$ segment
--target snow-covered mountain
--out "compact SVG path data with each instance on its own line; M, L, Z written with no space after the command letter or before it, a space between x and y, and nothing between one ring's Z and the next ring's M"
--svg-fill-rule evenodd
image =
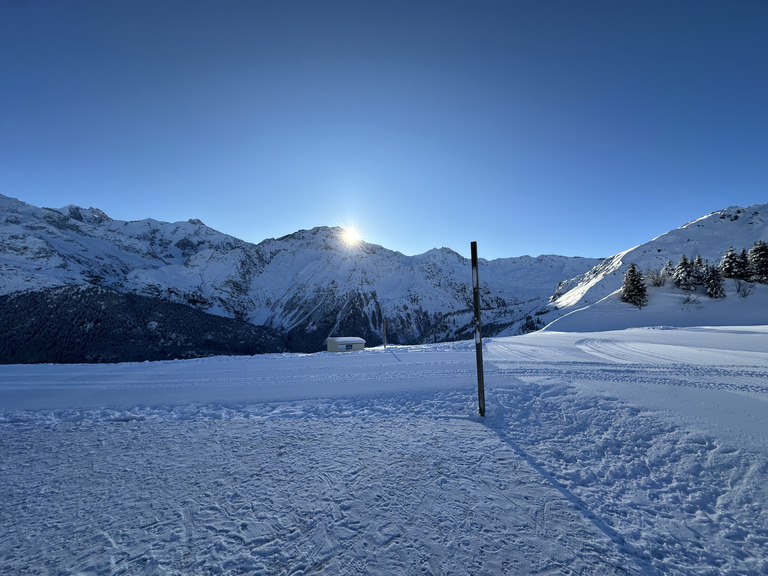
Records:
M317 351L330 334L360 335L373 345L383 342L385 328L390 343L423 343L471 337L470 261L445 247L410 257L374 244L345 245L339 228L322 227L252 244L211 229L198 220L170 223L150 219L129 222L113 220L99 209L68 206L59 209L39 208L0 194L0 293L6 313L22 292L28 307L30 294L42 301L33 305L36 310L75 309L59 303L85 297L70 290L85 289L90 308L102 293L100 308L109 310L118 301L120 310L152 310L152 314L129 319L147 334L138 341L173 342L176 347L184 338L187 354L199 344L179 330L179 309L157 308L165 303L186 306L218 317L223 321L205 334L206 342L233 333L241 348L254 335L236 321L268 330L258 334L259 351L281 350ZM728 248L749 249L755 241L768 239L768 203L745 208L733 207L715 212L605 260L557 256L521 257L480 261L484 335L519 333L522 326L541 327L566 315L573 325L573 314L590 309L592 329L599 329L596 318L616 315L605 311L614 304L627 267L633 263L643 271L662 268L667 261L677 262L683 254L717 263ZM658 324L648 312L642 317L625 317L628 326ZM114 294L148 299L142 304L128 305ZM13 325L24 311L19 304L5 325ZM89 316L79 320L88 330L96 320ZM72 315L47 321L70 323ZM686 317L686 325L697 324L694 316ZM561 320L552 329L565 328Z
M65 207L60 209L39 208L0 194L0 294L39 291L64 286L96 286L103 290L148 297L156 301L184 304L212 314L266 327L283 335L290 350L318 351L330 334L352 334L364 337L371 345L382 342L385 323L389 343L421 343L468 337L471 333L471 273L469 261L446 247L410 257L364 241L350 248L341 239L341 229L324 227L300 231L285 237L252 244L211 229L198 220L170 223L150 219L129 222L113 220L96 208ZM599 263L597 259L551 256L480 260L484 332L489 335L505 330L516 331L528 316L544 306L560 281L582 273Z
M649 290L649 307L640 311L624 303L619 303L619 294L627 268L632 264L642 271L661 270L669 260L675 266L683 255L692 260L699 255L706 264L717 265L731 246L738 254L742 249L749 250L757 240L768 240L768 203L745 207L731 207L712 213L659 236L653 240L610 257L588 271L561 284L552 298L547 313L540 316L545 323L550 323L563 316L569 317L550 325L553 330L579 329L584 330L619 329L629 327L663 325L687 326L704 324L708 321L697 317L696 311L706 307L706 298L694 306L670 305L669 300L675 298L682 302L683 296L669 287ZM729 308L715 316L723 322L728 322L729 313L737 314L739 318L731 317L731 324L768 324L768 309L745 302L736 303L735 288L727 281L726 289L733 297L726 298L727 302L716 304L721 308ZM684 316L672 318L667 312L679 308ZM706 313L708 320L713 321L712 313ZM765 287L757 286L758 292Z

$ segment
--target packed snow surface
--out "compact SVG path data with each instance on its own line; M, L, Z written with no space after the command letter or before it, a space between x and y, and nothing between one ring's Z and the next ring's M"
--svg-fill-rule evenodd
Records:
M693 574L768 574L768 326L747 327L649 328L587 333L549 331L485 341L486 418L477 415L475 352L472 342L416 347L380 348L351 353L217 358L142 364L0 366L0 573L5 574Z

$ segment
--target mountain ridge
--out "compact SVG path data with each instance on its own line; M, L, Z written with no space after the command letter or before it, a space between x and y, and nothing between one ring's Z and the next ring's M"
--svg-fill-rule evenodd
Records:
M60 209L40 208L0 194L0 296L34 292L40 297L61 286L92 287L151 300L140 308L157 312L155 305L182 305L221 318L265 328L259 335L259 351L318 351L329 335L360 335L371 345L382 344L385 334L391 344L415 344L470 338L473 333L469 260L445 246L412 256L362 241L351 247L344 243L340 227L320 226L252 244L208 227L199 219L170 223L149 218L136 221L114 220L99 209L67 205ZM604 259L542 255L480 260L481 300L484 336L511 335L544 326L615 295L631 262L642 270L659 269L670 259L675 264L683 253L716 263L729 246L748 249L754 241L768 238L768 203L746 207L728 207L691 221L648 242ZM223 334L237 334L242 346L243 326L222 324L214 329ZM182 322L180 314L168 308L163 325L174 335L172 318ZM117 308L126 309L118 296L109 296L109 302L121 302ZM183 352L194 355L194 341ZM199 349L211 350L205 341Z
M252 244L206 227L200 219L167 224L150 218L132 222L113 220L101 210L68 205L60 209L40 208L0 195L0 294L42 290L68 285L94 286L166 302L186 305L208 313L247 322L281 333L290 351L317 351L329 335L352 334L364 337L372 345L383 342L385 319L388 342L410 344L471 337L471 272L468 260L449 248L436 248L411 257L365 241L349 247L341 239L341 228L319 227ZM490 335L502 329L521 325L534 310L545 304L559 280L585 271L600 260L549 255L480 261L485 333Z

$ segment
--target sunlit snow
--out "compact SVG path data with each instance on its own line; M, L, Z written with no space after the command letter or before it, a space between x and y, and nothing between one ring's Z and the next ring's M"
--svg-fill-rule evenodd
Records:
M0 574L662 574L767 573L768 555L768 327L652 328L602 332L543 332L485 341L486 419L477 415L474 346L471 342L418 347L377 348L355 353L240 357L138 364L0 366Z

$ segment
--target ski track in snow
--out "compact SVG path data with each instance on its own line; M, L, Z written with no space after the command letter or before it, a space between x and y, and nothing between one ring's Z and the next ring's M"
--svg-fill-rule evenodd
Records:
M730 335L725 328L714 333L694 330L635 331L595 334L540 334L486 342L487 418L476 416L474 347L471 343L368 351L343 355L290 355L105 366L1 366L0 375L0 574L768 574L768 377L768 329Z

